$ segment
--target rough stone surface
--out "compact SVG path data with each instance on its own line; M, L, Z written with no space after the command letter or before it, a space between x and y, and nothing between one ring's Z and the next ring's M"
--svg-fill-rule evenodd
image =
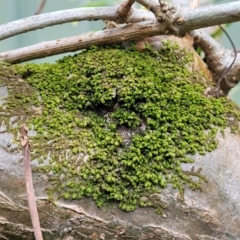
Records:
M184 202L180 201L177 190L170 187L166 188L161 194L161 202L167 206L162 215L157 214L153 208L143 208L130 212L125 212L114 206L98 209L91 199L84 199L80 201L58 201L54 204L47 202L47 196L44 190L47 185L46 176L37 173L33 173L35 192L44 239L61 239L65 240L78 239L104 239L108 240L121 239L132 239L141 240L145 239L210 240L235 240L240 239L240 179L239 175L240 169L240 135L231 134L229 130L225 130L225 139L218 133L219 145L216 150L203 156L197 154L193 157L196 162L183 165L184 170L189 171L194 167L195 171L202 167L201 173L207 178L208 182L203 184L203 191L194 191L186 189ZM13 143L11 134L5 132L4 124L0 123L0 236L0 240L23 239L34 239L28 207L24 179L24 168L21 151L13 151L16 143ZM7 87L0 87L0 98L7 96ZM33 169L35 163L31 162Z
M114 206L100 209L89 199L78 201L59 201L54 205L48 203L44 189L47 184L41 174L34 174L34 182L35 192L38 202L41 224L44 234L44 239L183 239L198 239L202 240L213 239L223 239L236 240L240 238L240 179L239 175L240 167L240 136L232 134L227 129L225 139L219 134L219 145L216 150L203 156L198 154L194 156L195 163L182 166L189 171L193 165L196 169L201 168L208 181L204 186L203 191L185 190L185 202L178 201L178 192L169 187L161 195L161 199L168 207L162 216L158 214L152 208L144 208L131 212L123 212ZM0 140L0 239L33 239L33 233L26 200L23 163L18 161L22 158L20 153L11 152L11 135L7 133L0 133Z

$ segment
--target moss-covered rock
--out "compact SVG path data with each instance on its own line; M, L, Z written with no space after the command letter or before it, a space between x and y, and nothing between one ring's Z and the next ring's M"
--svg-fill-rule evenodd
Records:
M45 64L41 65L29 64L15 66L15 71L23 77L17 83L2 79L2 83L9 87L10 94L2 110L3 114L0 118L5 121L9 130L16 134L18 129L18 125L24 122L38 133L31 138L33 154L33 159L37 159L39 163L37 170L45 172L51 184L47 191L51 198L79 199L85 196L92 197L98 206L111 202L117 202L120 208L127 211L133 210L140 206L150 206L161 207L161 201L152 201L151 194L158 193L169 184L178 189L182 198L185 186L200 190L202 181L207 181L199 172L184 172L181 167L181 163L193 162L189 155L197 153L204 154L215 149L218 143L215 139L218 130L223 131L229 125L233 131L238 130L239 113L232 102L224 98L209 98L203 95L205 87L199 77L188 71L187 64L192 61L191 55L171 44L165 43L161 49L156 51L150 48L144 53L140 53L131 48L127 50L118 47L92 48L72 57L65 57L54 64ZM5 120L11 118L10 124Z

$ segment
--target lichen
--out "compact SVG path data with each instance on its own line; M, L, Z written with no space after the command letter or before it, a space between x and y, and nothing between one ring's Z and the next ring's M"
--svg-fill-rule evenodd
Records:
M127 50L118 46L104 47L93 47L72 57L66 57L53 64L38 65L34 64L18 65L14 67L23 79L16 82L5 82L11 91L6 103L2 110L1 120L15 116L15 123L25 122L37 132L36 136L31 137L33 158L38 160L39 164L37 171L45 172L48 177L50 185L46 190L51 198L80 199L85 196L93 198L98 206L113 202L117 202L120 208L127 211L133 210L140 206L156 206L155 201L151 201L153 194L158 193L169 184L178 189L181 197L186 186L195 189L201 188L201 182L206 180L199 172L184 172L180 164L194 161L188 156L197 153L204 154L217 148L216 134L219 129L223 132L228 125L233 131L238 131L239 113L234 104L226 98L209 98L204 96L204 87L195 75L187 70L187 64L192 61L192 57L183 50L166 42L158 52L151 49L144 53L139 53L132 48ZM12 122L6 126L16 135L17 131Z

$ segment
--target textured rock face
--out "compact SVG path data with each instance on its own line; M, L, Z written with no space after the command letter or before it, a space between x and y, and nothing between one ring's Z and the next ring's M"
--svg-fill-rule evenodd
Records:
M204 183L203 191L198 191L186 190L184 203L178 200L178 192L170 188L165 189L161 195L161 201L165 203L167 207L162 215L155 213L154 209L148 208L139 209L128 213L118 209L114 205L107 208L97 208L95 204L90 200L86 199L79 201L58 201L55 205L47 203L44 188L47 184L44 179L40 174L34 174L34 183L35 191L38 202L41 224L44 233L45 239L240 239L240 233L239 227L240 223L240 180L239 176L240 166L240 148L239 144L240 140L240 136L231 134L226 131L226 135L223 139L219 134L219 145L216 150L204 156L200 155L194 155L195 162L192 164L188 164L183 168L189 171L192 165L197 169L201 166L203 175L207 178L208 183ZM0 226L1 232L0 237L3 239L33 239L31 223L27 206L25 191L23 171L23 163L18 161L21 159L21 154L11 153L6 152L7 143L12 136L6 133L1 133L0 138L0 169L1 173L0 178Z
M91 199L85 198L79 201L66 201L60 200L50 204L44 188L49 187L49 173L33 173L34 185L44 239L162 239L240 239L240 232L238 227L240 223L240 207L239 203L240 197L240 181L238 172L240 168L239 157L239 145L240 135L230 133L229 129L225 129L225 139L219 132L216 137L219 141L217 149L205 155L193 155L194 163L181 164L184 173L190 173L197 182L200 171L203 176L202 191L198 190L194 191L187 188L187 184L184 194L184 202L178 190L172 188L171 183L167 188L163 189L160 195L155 193L148 196L154 205L164 207L162 214L156 213L154 208L145 207L129 212L122 211L114 204L99 209ZM13 136L7 132L3 122L0 131L0 239L34 239L27 202L24 178L24 166L21 160L21 150L16 150L16 143L13 143ZM6 75L7 80L20 82L17 90L25 88L20 88L21 79L13 75L9 76L3 71L2 76ZM0 89L0 98L8 95L8 89L4 85ZM41 108L36 110L36 116L41 115ZM211 111L215 115L215 111L223 111L213 107ZM37 165L37 161L32 161L33 170ZM10 114L10 118L14 126L14 115ZM127 136L133 132L124 131ZM9 113L4 109L3 114L7 115ZM25 75L31 74L27 71ZM231 116L227 115L231 121ZM117 107L116 103L113 108Z

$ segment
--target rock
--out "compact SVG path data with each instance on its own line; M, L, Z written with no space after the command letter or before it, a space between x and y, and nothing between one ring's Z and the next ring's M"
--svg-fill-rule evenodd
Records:
M194 158L195 162L191 164L184 164L183 169L190 170L192 166L203 169L201 173L205 176L208 182L203 184L203 191L186 190L183 202L179 201L178 192L170 187L164 189L161 195L161 200L168 206L161 215L151 208L143 208L130 212L124 212L113 205L108 208L99 208L88 198L78 201L56 201L55 204L50 204L44 191L47 184L39 173L34 173L34 184L44 239L162 239L225 239L236 240L240 238L240 232L239 228L240 222L240 179L239 175L240 167L240 136L232 134L226 129L224 138L218 134L219 144L217 149L203 156L196 154ZM6 133L0 133L0 164L1 168L0 183L0 230L2 239L23 239L34 239L27 203L24 180L24 168L20 153L7 152L5 143L11 141L11 135Z
M70 239L104 239L109 240L120 239L134 239L138 240L151 239L205 240L212 239L223 239L236 240L240 238L240 179L239 175L240 167L240 135L231 133L229 129L225 129L225 137L219 132L217 136L219 143L217 149L204 155L193 155L194 163L182 164L182 168L185 172L197 175L201 172L205 180L202 184L202 191L198 190L194 191L186 187L183 200L179 192L170 185L158 194L154 193L149 196L155 205L159 204L161 212L156 213L156 208L145 207L129 212L122 211L114 204L99 209L89 197L81 200L58 200L50 202L44 188L49 187L48 178L45 174L33 172L35 194L36 196L42 230L45 239ZM27 201L24 174L24 167L21 150L17 149L12 136L6 129L3 122L0 132L0 239L34 239L33 231ZM5 97L7 93L7 88L3 86L0 90L0 97ZM32 161L33 170L38 161ZM90 155L85 155L84 160L88 161ZM42 109L37 109L37 114L42 114ZM131 137L132 132L124 131ZM64 173L59 176L64 180ZM148 200L144 196L142 200Z

